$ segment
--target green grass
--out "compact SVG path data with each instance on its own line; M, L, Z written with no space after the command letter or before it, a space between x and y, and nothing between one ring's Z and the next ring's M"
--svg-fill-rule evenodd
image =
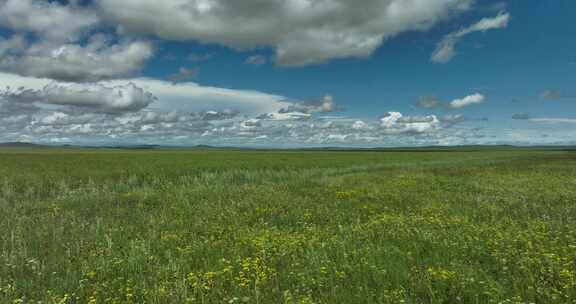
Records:
M302 152L228 151L0 150L0 303L222 303L576 303L576 152L530 151L427 152Z

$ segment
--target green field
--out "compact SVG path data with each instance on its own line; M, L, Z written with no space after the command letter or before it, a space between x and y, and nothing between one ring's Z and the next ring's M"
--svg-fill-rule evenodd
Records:
M564 303L576 303L576 152L523 150L460 152L379 152L180 150L110 150L0 149L0 303Z

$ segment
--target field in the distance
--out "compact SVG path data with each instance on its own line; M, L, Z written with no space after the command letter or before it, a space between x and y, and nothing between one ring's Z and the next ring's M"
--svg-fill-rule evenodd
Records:
M398 152L339 152L112 150L0 149L0 303L190 303L576 303L576 152L558 151Z

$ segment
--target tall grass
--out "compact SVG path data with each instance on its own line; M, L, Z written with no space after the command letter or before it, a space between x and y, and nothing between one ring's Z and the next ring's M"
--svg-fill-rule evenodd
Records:
M179 151L32 151L0 152L0 302L13 303L304 303L570 303L576 296L576 155L569 152L496 151L431 153Z

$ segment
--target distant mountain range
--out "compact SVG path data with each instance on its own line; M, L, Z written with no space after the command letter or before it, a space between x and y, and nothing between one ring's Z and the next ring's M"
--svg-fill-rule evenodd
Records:
M0 143L0 149L3 148L30 148L34 149L45 148L50 148L51 146L38 144L19 142L7 142L5 143Z
M503 145L474 145L452 146L435 146L413 147L377 147L369 148L347 147L321 147L299 148L275 148L237 147L231 146L223 147L206 145L184 146L143 145L113 145L93 146L71 145L52 145L18 142L8 142L4 143L0 143L0 149L117 149L138 150L161 149L221 150L294 150L317 151L387 151L400 152L404 151L408 152L423 151L429 152L438 151L471 151L494 150L572 150L576 151L576 146L525 146Z

